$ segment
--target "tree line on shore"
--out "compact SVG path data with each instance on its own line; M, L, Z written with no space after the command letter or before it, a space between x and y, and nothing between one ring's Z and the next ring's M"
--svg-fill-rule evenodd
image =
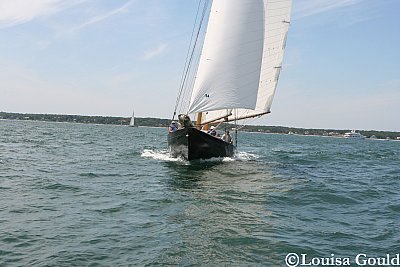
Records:
M91 124L101 124L124 125L129 125L131 118L129 117L96 116L75 115L53 114L30 114L14 113L0 112L0 119L19 120L45 121L60 122L82 123ZM167 119L149 118L135 118L135 124L137 125L144 126L167 127L171 121Z
M0 112L0 119L17 120L49 121L56 122L84 123L93 124L129 125L130 117L93 116L75 115L51 114L30 114L16 113ZM286 134L290 133L302 135L340 136L349 131L350 130L320 129L310 129L279 126L246 125L239 129L242 131L256 132L263 133L282 133ZM135 124L140 126L157 127L168 127L171 121L170 119L152 118L135 118ZM368 138L387 139L395 139L400 136L399 132L378 131L370 130L366 131L361 129L360 133ZM228 126L233 129L234 125L231 124Z

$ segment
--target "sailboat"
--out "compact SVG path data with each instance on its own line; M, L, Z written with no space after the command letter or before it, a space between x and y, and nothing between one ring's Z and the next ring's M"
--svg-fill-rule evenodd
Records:
M208 0L199 15L198 30L194 32L194 43L192 51L198 46L198 38L202 25L208 14L208 20L199 60L195 67L195 77L192 83L188 82L189 69L193 63L194 52L188 53L189 59L186 65L187 69L184 73L172 121L179 126L169 127L168 140L169 149L172 157L182 157L188 160L205 159L216 157L233 157L236 149L235 145L220 138L208 134L207 130L210 124L217 125L242 120L259 117L270 113L271 107L281 70L288 29L290 24L291 0L213 0L210 8L206 7ZM185 112L178 116L178 122L174 121L179 102L183 106L188 102ZM189 83L191 94L182 93L183 89ZM190 114L197 114L195 125L190 118ZM190 95L190 100L180 99L186 95Z
M131 119L129 125L131 127L137 127L135 124L135 120L134 111L133 111Z

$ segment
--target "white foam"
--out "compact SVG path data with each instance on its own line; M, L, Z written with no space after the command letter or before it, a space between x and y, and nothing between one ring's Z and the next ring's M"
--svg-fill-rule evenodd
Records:
M226 157L217 157L219 158L215 157L217 158L201 159L200 158L200 162L228 162L235 161L235 159L234 158Z
M180 158L174 158L170 157L168 150L158 150L144 149L141 155L143 157L156 159L155 160L167 161L178 162L184 162L184 159Z
M250 161L258 159L260 156L249 152L239 151L237 151L235 155L235 159L236 159L240 161Z
M244 161L250 161L258 159L260 157L257 155L252 153L240 151L235 153L234 157L215 158L213 158L201 160L199 161L210 162L225 162Z
M142 157L155 159L156 160L174 162L180 162L189 164L189 162L182 158L172 158L169 153L168 150L160 150L144 149L141 155ZM240 152L236 152L234 157L215 158L205 159L201 159L200 162L224 162L245 161L250 161L255 160L259 158L259 156L255 154L247 152L239 151Z

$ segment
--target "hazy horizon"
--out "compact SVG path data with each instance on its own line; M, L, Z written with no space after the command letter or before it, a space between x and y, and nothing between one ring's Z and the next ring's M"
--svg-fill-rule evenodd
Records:
M364 129L342 128L321 128L315 127L313 128L297 126L277 125L270 125L264 124L251 123L245 125L254 126L264 126L292 128L305 129L326 130L342 130L340 131L346 130L367 131L396 132L400 133L400 131L385 130L379 129ZM117 117L128 119L132 117L130 116L117 116L103 115L99 115L75 114L53 113L35 113L23 112L25 113L18 112L14 112L0 111L1 112L18 114L29 115L29 114L34 115L53 115L58 116L56 115L77 116L102 117L112 117L119 118ZM135 116L135 118L139 118L143 119L150 118L160 119L171 120L171 118L167 118L150 116Z

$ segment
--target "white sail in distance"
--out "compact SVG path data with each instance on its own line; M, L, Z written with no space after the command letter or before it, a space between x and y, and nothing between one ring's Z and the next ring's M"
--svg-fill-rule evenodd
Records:
M266 114L270 111L282 65L283 57L290 20L291 6L291 0L213 0L205 39L189 107L188 113L207 112L206 120L211 121L227 115L229 120L239 119Z
M129 126L133 127L134 125L135 127L135 120L134 111L133 111Z

